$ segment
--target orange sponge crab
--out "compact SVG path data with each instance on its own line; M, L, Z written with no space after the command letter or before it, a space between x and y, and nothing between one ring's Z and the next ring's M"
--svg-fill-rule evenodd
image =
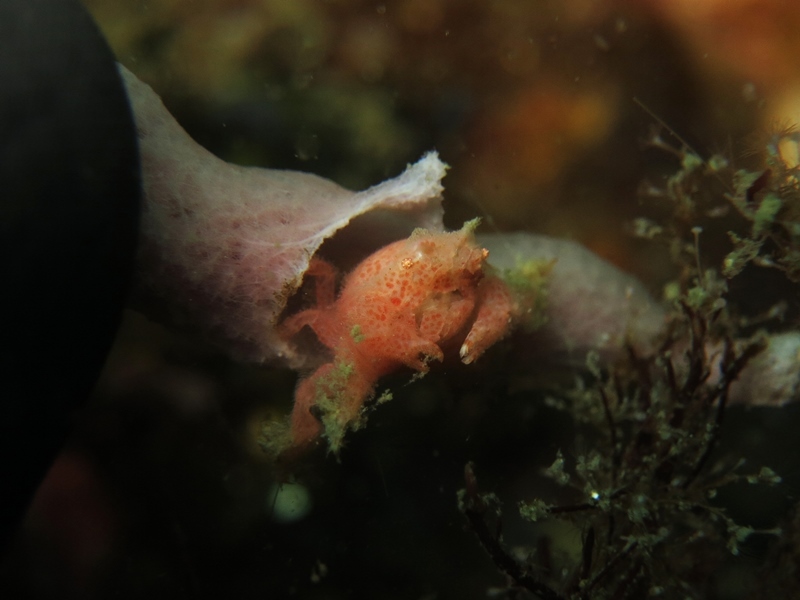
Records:
M363 405L372 397L378 379L406 365L423 374L431 361L444 359L443 347L465 335L459 351L462 362L471 363L508 332L517 312L513 298L505 283L486 270L487 251L476 244L473 233L478 219L465 223L460 231L439 233L418 229L408 238L382 248L360 263L345 279L337 299L335 293L336 269L328 263L315 258L307 274L316 278L316 305L285 319L281 333L289 339L307 325L333 354L333 361L321 366L297 387L291 420L288 447L304 447L324 433L333 452L338 452L347 429L358 429L363 423Z

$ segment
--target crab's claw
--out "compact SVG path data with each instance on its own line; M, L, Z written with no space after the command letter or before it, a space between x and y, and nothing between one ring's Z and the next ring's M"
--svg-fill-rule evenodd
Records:
M500 279L494 276L487 276L478 284L478 309L474 323L460 349L460 356L464 364L469 364L473 362L487 349L507 334L516 318L516 310L514 301L507 285Z

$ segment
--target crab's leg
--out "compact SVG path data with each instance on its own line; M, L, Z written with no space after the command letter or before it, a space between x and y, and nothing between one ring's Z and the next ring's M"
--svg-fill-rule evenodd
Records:
M315 278L316 307L301 311L285 319L280 326L280 332L283 337L288 339L295 335L305 326L310 326L321 338L319 329L320 323L324 321L324 310L332 306L335 301L335 286L337 271L335 267L322 259L313 258L305 275Z
M358 428L361 411L365 403L372 395L375 381L356 369L353 363L338 358L332 363L323 365L309 377L299 384L295 394L295 402L291 417L291 432L293 445L302 446L312 442L323 433L327 437L332 451L337 452L341 446L344 435L348 429Z
M313 258L310 263L305 276L313 276L316 280L316 289L315 287L317 308L326 308L335 303L335 285L337 274L337 269L330 263L324 260L317 258Z
M283 338L288 339L297 334L303 327L308 326L314 329L317 322L323 311L316 309L306 309L284 320L280 326L280 333Z

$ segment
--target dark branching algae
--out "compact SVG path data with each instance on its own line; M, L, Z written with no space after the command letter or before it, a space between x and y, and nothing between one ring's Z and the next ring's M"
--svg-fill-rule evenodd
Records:
M737 597L788 597L798 590L794 572L799 552L797 510L785 523L762 530L736 521L719 499L721 491L737 485L777 486L783 480L768 466L753 466L718 449L732 385L767 353L765 349L776 340L795 337L786 322L798 317L787 313L780 276L761 292L760 313L751 315L739 294L728 291L731 279L757 277L759 269L768 268L794 283L800 280L800 195L796 157L798 134L790 129L768 138L763 169L736 169L721 155L704 160L686 146L673 147L656 130L650 144L676 155L681 167L660 188L648 183L642 188L664 213L656 220L639 219L632 228L639 236L667 244L679 274L664 290L670 305L666 328L651 351L642 351L630 345L612 361L588 352L585 373L571 389L552 389L547 404L569 414L589 451L566 454L559 451L544 473L561 493L521 500L517 508L522 519L542 526L530 550L511 550L501 536L501 499L478 486L479 465L467 464L458 504L480 542L511 583L505 593L511 599L523 589L545 600L708 597L720 568L738 555L750 537L769 536L777 549L763 560L756 586L741 585ZM700 252L704 236L717 234L724 229L730 245L717 256ZM569 552L558 548L553 531L565 531L581 542ZM746 404L777 404L760 396L761 386L749 386ZM797 396L794 377L782 402ZM798 354L796 342L788 351L796 369ZM716 257L719 269L704 268L703 264Z

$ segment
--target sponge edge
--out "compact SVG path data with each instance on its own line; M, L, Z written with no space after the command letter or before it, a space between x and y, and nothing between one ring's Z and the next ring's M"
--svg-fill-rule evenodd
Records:
M432 231L443 231L442 219L443 211L441 204L441 195L444 190L441 182L449 166L440 160L437 151L430 151L415 163L408 166L402 174L357 194L358 201L366 207L362 212L377 207L406 211L432 199L436 201L420 212L417 227Z
M354 218L373 213L396 214L410 232L415 226L442 231L441 182L447 167L434 151L428 153L398 176L357 194L314 174L238 166L224 162L198 145L174 120L153 90L120 64L120 69L132 106L138 130L143 174L144 208L132 305L153 320L203 337L239 359L279 364L298 369L314 358L298 354L274 330L288 299L299 287L313 257L323 242L335 235L348 247L348 226ZM397 239L396 224L390 219L374 219L370 227L371 243L379 247Z

